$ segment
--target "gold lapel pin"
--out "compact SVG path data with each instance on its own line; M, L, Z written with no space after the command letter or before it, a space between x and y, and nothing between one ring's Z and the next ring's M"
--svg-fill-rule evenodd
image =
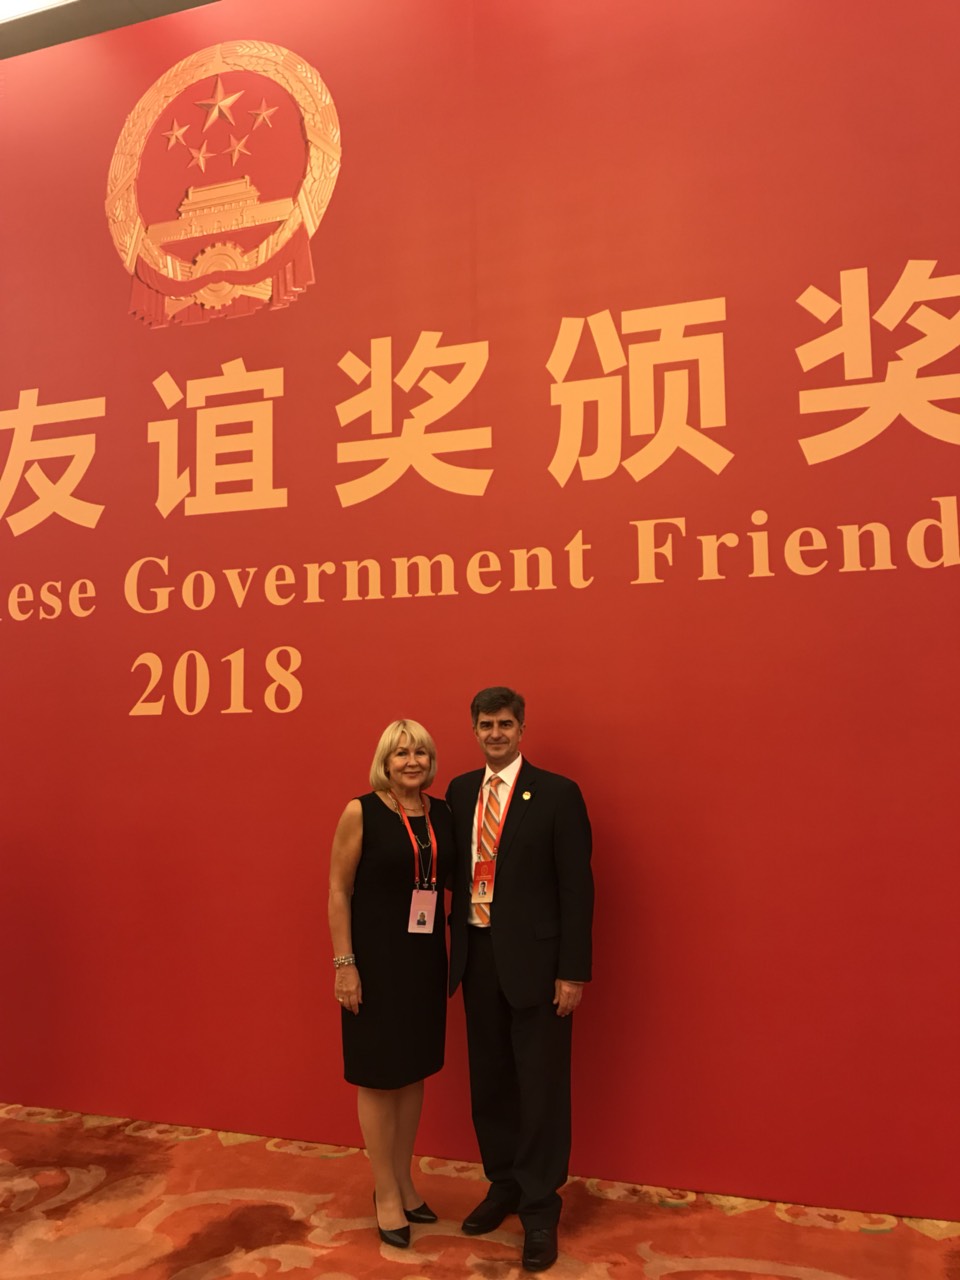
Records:
M525 802L531 798L531 794L528 790L522 793L522 798Z

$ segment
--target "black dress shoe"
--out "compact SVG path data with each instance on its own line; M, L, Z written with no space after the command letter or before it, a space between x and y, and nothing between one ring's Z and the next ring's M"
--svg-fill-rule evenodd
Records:
M409 1225L401 1228L393 1229L384 1229L378 1226L380 1240L384 1243L397 1248L408 1248L410 1244L410 1229Z
M434 1223L438 1221L438 1215L424 1202L417 1207L409 1210L405 1209L404 1212L408 1222L422 1224Z
M378 1225L378 1231L381 1242L397 1248L408 1248L410 1244L410 1225L394 1229L384 1229ZM376 1215L376 1196L374 1192L373 1201Z
M518 1206L515 1202L498 1199L493 1199L488 1196L471 1211L464 1220L461 1227L464 1234L471 1235L485 1234L496 1229L509 1214L516 1212Z
M544 1271L553 1265L558 1256L557 1228L555 1227L535 1228L526 1231L522 1257L523 1269L532 1272Z

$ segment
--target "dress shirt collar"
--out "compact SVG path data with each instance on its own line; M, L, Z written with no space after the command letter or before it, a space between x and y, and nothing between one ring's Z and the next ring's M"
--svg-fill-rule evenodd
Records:
M500 770L499 775L508 790L512 787L518 775L523 763L523 755L519 755L511 764ZM494 772L488 765L485 770L483 782L482 786L487 788L490 780L494 776Z

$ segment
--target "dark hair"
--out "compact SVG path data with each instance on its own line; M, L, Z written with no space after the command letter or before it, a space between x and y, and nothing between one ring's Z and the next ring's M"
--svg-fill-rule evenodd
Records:
M522 695L509 688L501 686L494 686L482 690L476 694L471 703L470 709L473 726L476 726L481 714L490 714L508 708L519 724L523 725L525 718L525 701Z

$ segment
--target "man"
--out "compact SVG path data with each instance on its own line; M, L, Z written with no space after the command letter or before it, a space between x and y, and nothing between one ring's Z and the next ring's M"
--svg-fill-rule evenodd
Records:
M572 780L536 768L520 756L525 700L511 689L496 686L479 692L470 705L474 731L487 766L453 779L446 794L454 819L456 850L451 919L450 994L463 982L473 1118L485 1172L491 1184L484 1200L466 1218L461 1227L468 1236L495 1230L508 1214L518 1211L525 1231L522 1265L529 1271L545 1271L557 1258L557 1228L562 1205L558 1191L567 1178L570 1143L570 1073L571 1017L590 978L593 894L590 824L581 792Z

